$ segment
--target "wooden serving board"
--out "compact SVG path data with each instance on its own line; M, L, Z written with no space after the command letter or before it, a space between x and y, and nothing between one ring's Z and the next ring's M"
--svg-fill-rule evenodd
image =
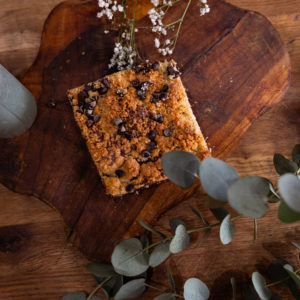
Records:
M11 140L0 140L0 182L16 191L35 195L48 203L60 212L65 222L69 239L77 245L82 252L92 259L107 260L114 245L125 236L137 234L140 229L136 223L139 218L150 223L170 206L175 205L194 190L183 191L169 182L140 191L139 195L134 194L119 198L107 197L87 149L73 118L71 110L66 100L66 90L86 82L94 80L107 74L108 61L112 54L113 36L103 34L104 27L95 16L97 11L95 1L67 1L55 8L45 23L39 55L31 68L23 78L23 82L34 94L38 100L38 116L32 128L22 136ZM215 156L224 157L236 144L249 127L267 108L281 100L289 86L290 64L287 52L278 34L265 17L253 12L242 10L224 2L210 0L211 13L203 17L199 18L199 7L193 3L188 12L173 58L178 62L183 74L182 79L187 89L193 110ZM153 60L162 59L153 51L153 35L140 32L137 37L139 47L143 56ZM182 13L180 5L173 8L173 18ZM56 102L55 108L48 107L50 102ZM144 25L147 19L140 19L140 24Z

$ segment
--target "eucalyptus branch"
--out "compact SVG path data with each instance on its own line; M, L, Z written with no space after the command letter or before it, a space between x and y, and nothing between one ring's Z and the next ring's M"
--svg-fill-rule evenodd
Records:
M164 290L160 288L158 288L149 284L145 283L144 284L144 285L154 290L162 292L162 293L166 293L171 294L175 297L181 298L184 299L184 297L182 295L168 291L169 290Z
M113 277L111 276L108 277L97 286L90 294L86 300L90 300L95 293L107 282Z

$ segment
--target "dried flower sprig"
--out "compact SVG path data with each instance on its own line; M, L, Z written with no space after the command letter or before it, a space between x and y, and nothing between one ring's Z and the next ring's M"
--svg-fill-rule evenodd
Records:
M119 15L121 12L123 16L118 26L113 30L118 30L119 32L118 38L115 44L113 56L110 61L109 68L116 66L118 70L129 68L131 68L135 65L142 62L142 60L136 45L135 34L139 29L150 29L156 35L154 39L154 45L160 54L164 56L173 54L178 40L183 22L191 4L192 0L188 0L182 15L179 19L175 20L168 24L164 24L163 19L171 7L177 3L185 0L151 0L151 3L155 6L149 10L148 15L152 25L151 27L136 28L135 23L135 16L137 4L137 0L134 1L132 16L129 20L126 14L127 0L122 0L121 4L115 0L98 0L98 5L101 9L97 14L98 18L106 17L110 21L112 25L116 24ZM200 16L207 14L210 10L206 0L193 0L197 1L200 7ZM109 33L109 30L105 29L104 33ZM171 37L169 33L176 32Z

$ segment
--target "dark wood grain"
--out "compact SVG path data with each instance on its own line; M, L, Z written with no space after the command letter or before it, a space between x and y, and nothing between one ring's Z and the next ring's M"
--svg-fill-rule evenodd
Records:
M73 119L71 110L66 101L65 94L67 89L88 81L97 79L107 73L107 66L113 44L112 36L103 34L103 27L95 22L95 3L88 1L70 1L60 5L51 14L45 26L39 55L33 66L22 80L32 91L38 99L39 112L37 120L31 130L19 138L0 141L0 179L2 183L16 191L33 194L48 202L60 212L66 224L69 239L76 244L83 253L94 259L107 259L114 245L125 236L137 234L139 230L135 221L140 218L151 222L170 206L179 202L190 194L192 190L184 192L170 183L165 183L122 198L111 198L106 196L95 168ZM257 118L270 106L281 100L289 85L290 62L287 52L277 33L270 23L261 15L240 9L221 1L211 1L212 13L200 19L198 8L192 6L183 27L181 36L174 57L181 65L183 81L188 90L193 110L215 156L224 157L237 143L252 123ZM144 56L154 60L158 58L152 51L153 36L139 34L139 45ZM58 104L53 110L46 105L50 101L54 101ZM182 10L179 5L173 12L174 17ZM79 16L86 21L80 23ZM195 36L199 42L195 43Z

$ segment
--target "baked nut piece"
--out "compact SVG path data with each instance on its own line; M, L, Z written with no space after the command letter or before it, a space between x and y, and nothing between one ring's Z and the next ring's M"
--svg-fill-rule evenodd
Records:
M130 70L123 70L91 83L69 90L68 97L72 106L75 118L86 141L90 153L106 188L107 195L119 196L167 179L162 170L161 163L161 155L173 150L181 150L190 152L202 159L208 154L207 146L194 116L174 61L165 61L136 67Z

